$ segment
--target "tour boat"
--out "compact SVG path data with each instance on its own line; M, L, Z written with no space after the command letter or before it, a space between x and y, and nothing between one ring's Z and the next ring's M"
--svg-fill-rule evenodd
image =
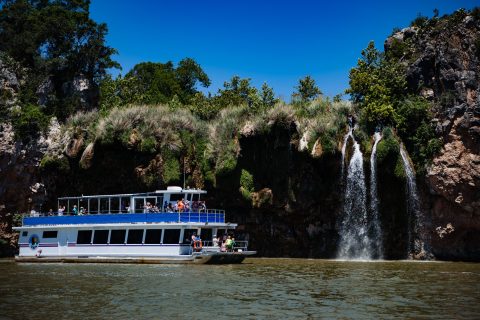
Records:
M41 214L33 212L28 217L24 217L22 226L13 228L19 232L19 253L15 261L22 262L49 262L144 263L241 263L245 257L257 253L247 249L248 242L244 240L234 239L237 224L225 222L225 210L207 209L201 198L207 191L195 189L183 189L179 187L168 187L167 189L144 193L66 197L58 199L58 211Z

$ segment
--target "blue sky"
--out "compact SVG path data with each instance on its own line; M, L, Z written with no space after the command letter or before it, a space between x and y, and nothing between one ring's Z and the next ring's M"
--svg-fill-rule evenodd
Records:
M462 7L470 9L480 4L480 1L463 0L343 1L310 1L298 0L294 1L208 0L188 0L166 1L138 0L134 1L92 0L90 12L94 21L107 23L109 30L106 42L120 52L115 58L122 66L122 74L126 73L137 63L146 61L159 62L172 61L176 63L185 57L191 57L199 63L212 80L212 84L206 91L214 93L234 75L251 78L254 85L260 87L264 81L274 88L277 95L288 101L299 79L310 74L325 94L331 96L341 92L348 87L348 72L356 63L362 49L366 47L370 40L374 40L378 48L383 49L383 43L394 27L404 28L420 13L432 17L434 7L440 10L440 16Z

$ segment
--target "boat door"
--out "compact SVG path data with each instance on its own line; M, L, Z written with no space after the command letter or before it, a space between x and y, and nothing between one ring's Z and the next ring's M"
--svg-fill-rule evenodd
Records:
M68 237L68 230L66 229L62 230L59 230L58 233L58 253L60 256L64 256L67 255Z

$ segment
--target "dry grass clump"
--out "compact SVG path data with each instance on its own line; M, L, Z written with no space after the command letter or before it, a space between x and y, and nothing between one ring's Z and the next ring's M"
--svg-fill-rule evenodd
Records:
M174 151L178 151L182 146L182 138L181 133L186 132L197 135L204 135L206 132L200 120L193 116L187 109L179 108L173 111L165 105L151 106L141 105L143 106L133 106L126 108L115 108L111 110L107 116L99 121L96 132L97 139L104 143L112 143L117 140L128 147L136 147L143 151L153 152L162 148L167 148Z
M308 149L311 150L315 142L319 140L325 150L331 153L336 152L337 141L338 141L340 135L343 135L347 122L347 116L352 110L351 103L346 101L332 102L327 99L319 98L298 109L296 113L298 121L298 128L301 135L302 136L308 137Z

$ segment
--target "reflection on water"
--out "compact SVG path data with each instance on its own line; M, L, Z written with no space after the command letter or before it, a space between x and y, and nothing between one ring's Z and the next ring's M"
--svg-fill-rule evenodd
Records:
M0 263L0 318L24 319L63 318L190 318L194 319L251 318L393 318L477 318L480 314L480 264L425 262L356 262L321 260L287 259L248 259L243 264L218 266L206 265L119 265L97 264L28 264Z

